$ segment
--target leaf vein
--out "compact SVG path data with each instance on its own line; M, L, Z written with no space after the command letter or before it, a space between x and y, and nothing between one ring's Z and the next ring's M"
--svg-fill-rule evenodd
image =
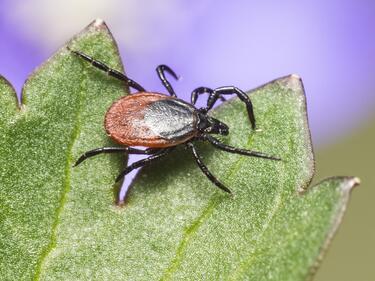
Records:
M189 242L199 228L214 210L220 203L219 196L215 194L210 198L209 202L202 212L185 231L182 239L177 249L175 257L172 261L170 265L166 270L160 280L170 280L173 274L181 264L183 258L184 252L187 247ZM234 174L238 171L241 164L245 159L247 157L240 157L231 165L230 169L228 169L226 178L231 179ZM251 147L253 140L254 135L250 133L247 143L246 147Z
M67 196L71 188L71 173L73 158L73 148L75 143L78 138L80 132L81 122L81 113L83 105L84 94L86 87L87 82L85 78L87 77L85 70L83 70L83 77L80 84L79 99L79 103L75 118L76 120L74 127L72 131L71 138L67 150L67 154L65 167L64 171L65 175L65 180L63 184L63 189L59 204L57 208L55 217L51 232L50 242L43 251L37 263L36 268L34 279L36 281L40 280L42 269L48 257L56 247L57 243L57 229L60 222L60 218L67 200Z

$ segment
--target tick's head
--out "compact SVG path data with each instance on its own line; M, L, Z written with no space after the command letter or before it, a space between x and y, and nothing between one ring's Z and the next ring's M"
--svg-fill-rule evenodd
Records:
M229 127L225 124L217 119L214 118L202 113L198 113L198 120L199 118L197 125L199 131L203 133L216 134L225 135L225 136L229 134Z

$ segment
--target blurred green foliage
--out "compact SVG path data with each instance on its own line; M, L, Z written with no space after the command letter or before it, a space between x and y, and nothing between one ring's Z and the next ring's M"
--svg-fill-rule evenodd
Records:
M369 120L362 127L355 130L349 135L343 137L330 145L319 147L316 152L317 173L314 180L318 180L332 174L345 175L357 175L361 180L361 187L356 190L352 195L346 216L332 244L329 249L320 269L315 279L317 281L326 281L339 280L343 281L362 280L375 280L375 233L375 115L367 119Z

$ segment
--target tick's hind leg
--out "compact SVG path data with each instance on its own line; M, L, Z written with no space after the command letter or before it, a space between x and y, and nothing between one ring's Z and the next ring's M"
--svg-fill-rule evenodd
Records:
M223 184L209 171L207 167L203 162L194 145L195 144L189 143L187 143L187 145L191 150L196 162L201 170L207 177L207 178L219 188L224 191L228 193L231 193L231 190L229 189Z
M128 86L140 92L145 92L146 90L140 85L139 84L122 73L116 70L109 67L104 63L95 59L88 55L82 52L74 50L72 50L68 48L71 52L92 64L95 67L105 72L110 76L125 82L129 85Z
M124 170L119 174L115 181L117 182L121 180L124 176L132 171L137 168L145 166L149 164L153 161L166 155L174 148L168 148L166 149L161 149L155 152L155 150L153 150L153 154L150 156L146 158L135 162L130 165Z
M171 75L171 76L177 80L178 80L178 76L176 74L171 68L166 65L159 65L156 69L158 76L165 87L171 96L176 97L177 97L170 83L166 78L165 76L165 72L166 72Z
M145 154L147 155L155 153L155 149L149 149L143 150L137 149L130 147L100 147L102 148L98 148L88 151L81 155L74 165L74 167L78 165L85 160L89 158L97 155L103 153L118 153L123 152L129 154Z

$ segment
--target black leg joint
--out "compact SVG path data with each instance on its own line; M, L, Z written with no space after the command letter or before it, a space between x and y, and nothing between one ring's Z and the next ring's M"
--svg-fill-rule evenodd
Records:
M197 100L199 95L206 93L208 93L210 97L214 91L210 88L206 87L199 87L192 91L191 96L191 103L195 105L195 104Z

